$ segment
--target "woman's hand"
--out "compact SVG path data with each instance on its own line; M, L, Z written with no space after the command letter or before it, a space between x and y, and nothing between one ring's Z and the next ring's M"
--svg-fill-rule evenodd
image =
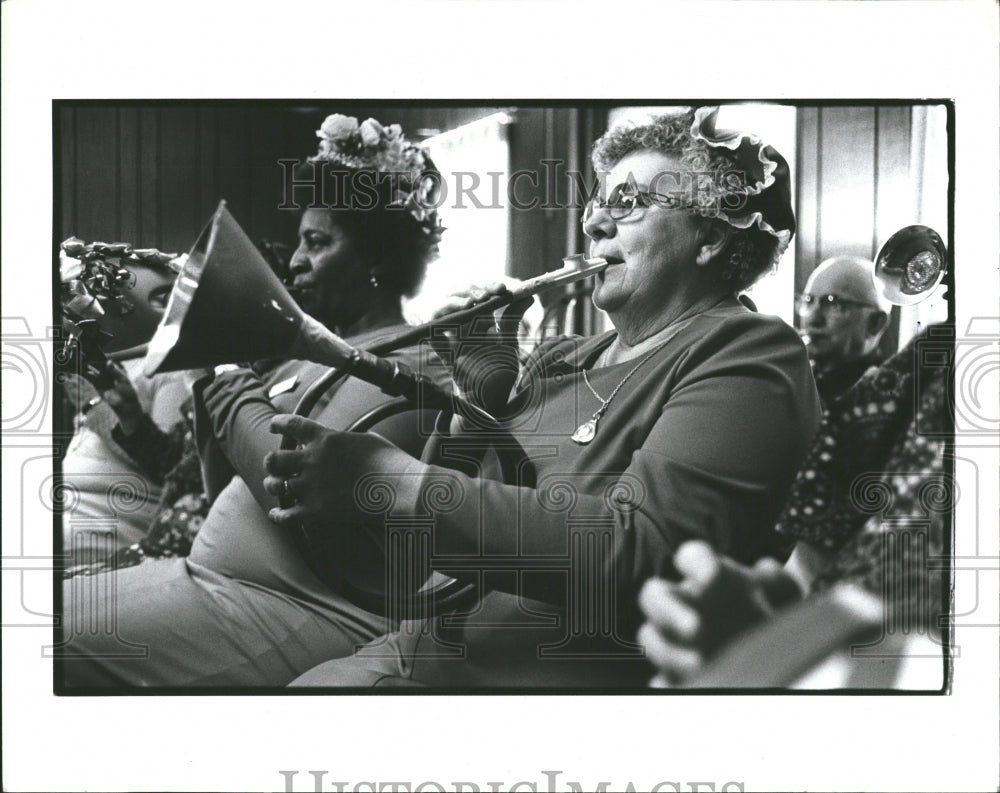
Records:
M107 365L107 370L110 374L113 382L112 386L101 391L102 398L116 414L123 433L127 436L133 434L142 422L144 411L140 404L136 390L122 366L116 362L108 360Z
M716 553L706 542L692 541L681 545L674 557L674 564L682 579L675 584L658 578L647 581L639 595L639 603L647 619L639 631L638 638L658 672L651 682L654 687L669 687L701 670L705 662L738 634L801 596L798 586L775 560L763 559L750 569Z
M503 307L495 314L487 314L456 328L445 340L439 335L435 337L435 348L442 360L451 365L456 385L465 396L494 415L502 412L519 372L518 331L521 319L534 300L531 296ZM470 308L509 291L508 286L502 282L493 282L481 287L473 286L452 295L432 314L435 320L454 312Z
M268 473L263 487L274 496L294 499L294 505L288 508L275 508L269 511L269 518L278 525L313 530L373 518L371 513L360 508L356 495L356 487L362 478L371 474L385 474L395 487L417 491L423 465L388 441L374 434L335 431L307 418L290 415L280 415L272 418L270 432L282 434L301 445L297 450L269 452L263 462ZM406 498L408 494L402 493L396 496Z

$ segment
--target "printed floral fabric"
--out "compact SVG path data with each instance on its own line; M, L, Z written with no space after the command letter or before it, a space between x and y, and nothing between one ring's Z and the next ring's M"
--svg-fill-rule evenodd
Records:
M827 551L832 560L813 583L818 591L836 582L852 581L883 597L891 614L910 623L929 624L942 607L942 584L947 566L946 535L955 492L947 449L952 432L949 391L954 335L951 326L931 326L880 367L867 372L858 383L830 406L812 449L798 476L776 530L790 539L804 541Z

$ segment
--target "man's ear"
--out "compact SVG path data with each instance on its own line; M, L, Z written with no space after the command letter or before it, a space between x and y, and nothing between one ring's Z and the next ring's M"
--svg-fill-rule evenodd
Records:
M868 321L868 336L871 338L879 339L889 323L890 316L882 311L876 311L870 313Z
M720 252L725 248L729 241L731 233L731 225L722 221L712 220L703 224L699 234L701 245L696 257L696 265L705 266L711 263Z

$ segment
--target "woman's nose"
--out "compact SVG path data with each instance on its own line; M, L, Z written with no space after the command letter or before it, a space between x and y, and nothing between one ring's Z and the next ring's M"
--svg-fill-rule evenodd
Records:
M309 271L311 267L308 257L304 251L302 246L299 246L293 254L289 264L289 270L293 275Z
M585 211L582 223L584 234L591 239L595 240L613 237L617 228L615 222L611 218L606 208L599 207L593 202Z

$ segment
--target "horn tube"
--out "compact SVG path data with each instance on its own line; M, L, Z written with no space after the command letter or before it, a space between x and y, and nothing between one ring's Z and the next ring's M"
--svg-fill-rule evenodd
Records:
M366 350L356 349L301 309L226 208L223 200L190 252L171 293L164 316L148 346L144 366L145 375L272 357L300 358L337 368L377 386L391 396L403 396L426 407L452 409L493 426L496 422L487 413L404 366L377 356L429 337L436 327L462 323L549 287L579 280L609 265L605 259L587 259L581 255L567 258L564 268L527 281L516 288L473 307L401 333Z
M270 357L296 357L343 369L395 395L416 396L415 388L436 402L455 397L397 364L381 360L377 356L429 337L435 328L464 323L544 289L580 280L609 266L603 258L568 257L563 268L541 275L475 306L410 329L363 350L357 350L302 310L228 211L223 200L191 250L171 294L162 320L149 344L143 369L146 375Z
M545 273L525 281L504 293L496 295L481 303L466 309L459 310L426 323L416 326L368 347L368 351L376 355L381 355L430 337L435 330L465 324L478 317L484 316L512 303L532 296L545 289L576 282L602 271L611 263L602 257L588 258L581 254L563 258L564 266L560 269Z

